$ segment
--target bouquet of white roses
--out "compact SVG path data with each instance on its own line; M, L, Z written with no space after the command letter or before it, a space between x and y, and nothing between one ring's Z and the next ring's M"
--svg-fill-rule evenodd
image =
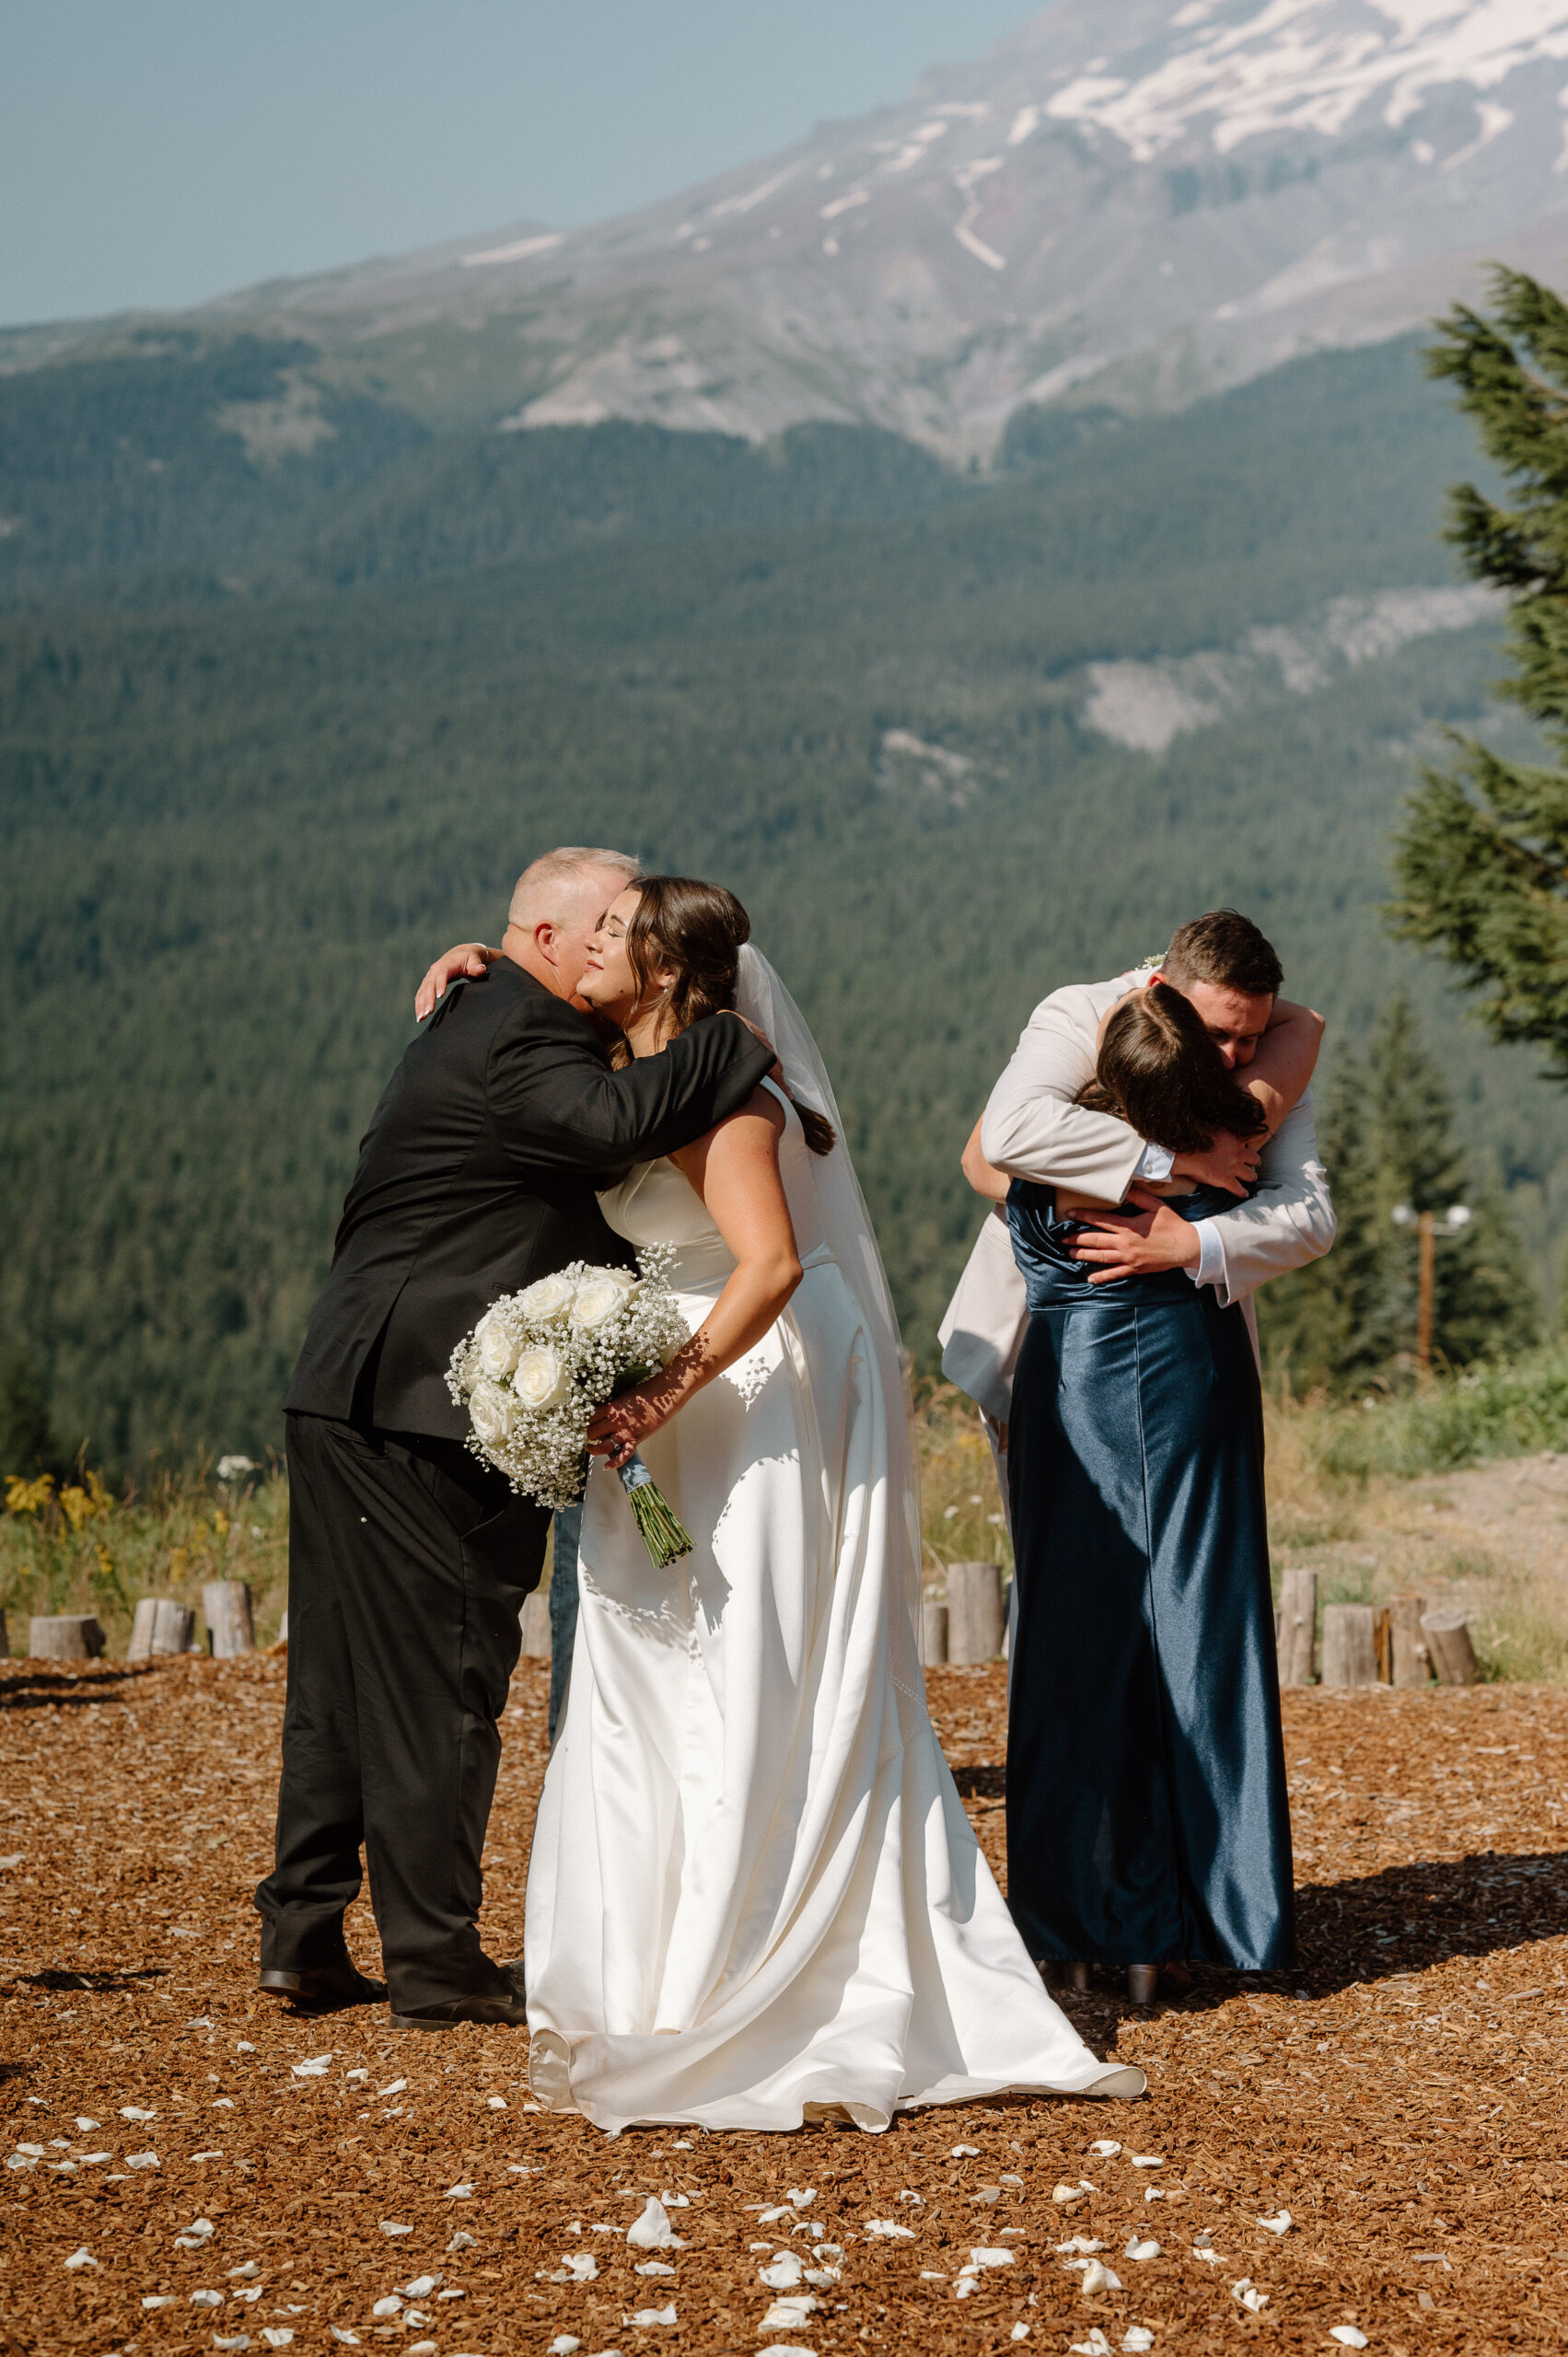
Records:
M575 1504L583 1495L587 1469L586 1437L597 1408L662 1367L689 1337L666 1278L669 1248L654 1247L639 1254L639 1271L575 1262L518 1293L498 1298L452 1354L447 1379L453 1400L470 1411L469 1448L506 1473L514 1490L553 1510ZM633 1453L619 1474L653 1562L662 1567L691 1551L692 1542L659 1491L640 1455Z

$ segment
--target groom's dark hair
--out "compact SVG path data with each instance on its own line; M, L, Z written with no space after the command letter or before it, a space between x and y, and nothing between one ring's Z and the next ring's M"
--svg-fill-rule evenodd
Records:
M1252 922L1235 910L1219 908L1178 928L1160 970L1178 990L1196 981L1236 991L1250 996L1274 996L1283 982L1283 968L1272 945Z

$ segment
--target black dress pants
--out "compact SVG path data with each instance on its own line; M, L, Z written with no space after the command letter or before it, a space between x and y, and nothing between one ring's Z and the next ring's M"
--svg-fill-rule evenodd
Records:
M289 1655L274 1870L255 1895L262 1920L261 1968L299 1970L343 1956L343 1914L359 1891L362 1842L393 2010L419 2009L496 1987L499 1973L480 1947L481 1859L500 1756L499 1719L520 1647L519 1608L540 1576L549 1515L454 1441L360 1428L323 1417L287 1417L290 1504Z

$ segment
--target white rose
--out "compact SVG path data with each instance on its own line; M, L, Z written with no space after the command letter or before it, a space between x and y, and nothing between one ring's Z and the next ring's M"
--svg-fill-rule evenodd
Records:
M513 1387L517 1399L526 1410L541 1412L554 1407L567 1394L570 1379L567 1365L558 1352L547 1344L536 1344L521 1351L513 1376Z
M571 1306L575 1290L575 1282L569 1275L558 1272L537 1281L524 1291L519 1299L519 1306L523 1316L531 1322L549 1322L563 1317Z
M475 1332L475 1343L479 1364L482 1375L498 1382L510 1373L516 1362L518 1345L508 1327L496 1311L491 1310L481 1321Z
M470 1417L474 1432L483 1447L493 1450L504 1445L508 1436L512 1412L512 1403L505 1390L490 1379L482 1377L474 1388L470 1404Z
M636 1281L628 1271L606 1269L587 1273L578 1283L570 1313L572 1324L584 1329L595 1330L608 1321L621 1307Z

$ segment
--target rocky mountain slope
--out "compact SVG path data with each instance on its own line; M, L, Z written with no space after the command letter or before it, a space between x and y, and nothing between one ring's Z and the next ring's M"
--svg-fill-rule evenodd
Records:
M796 147L635 215L568 233L530 222L451 246L235 296L204 316L323 342L346 376L377 385L434 423L586 424L613 416L763 437L807 417L874 423L955 459L990 456L1009 413L1025 402L1088 401L1140 410L1175 406L1312 348L1356 344L1401 331L1481 284L1485 262L1501 258L1555 278L1568 262L1567 0L1059 0L981 62L928 75L905 105L819 129Z

